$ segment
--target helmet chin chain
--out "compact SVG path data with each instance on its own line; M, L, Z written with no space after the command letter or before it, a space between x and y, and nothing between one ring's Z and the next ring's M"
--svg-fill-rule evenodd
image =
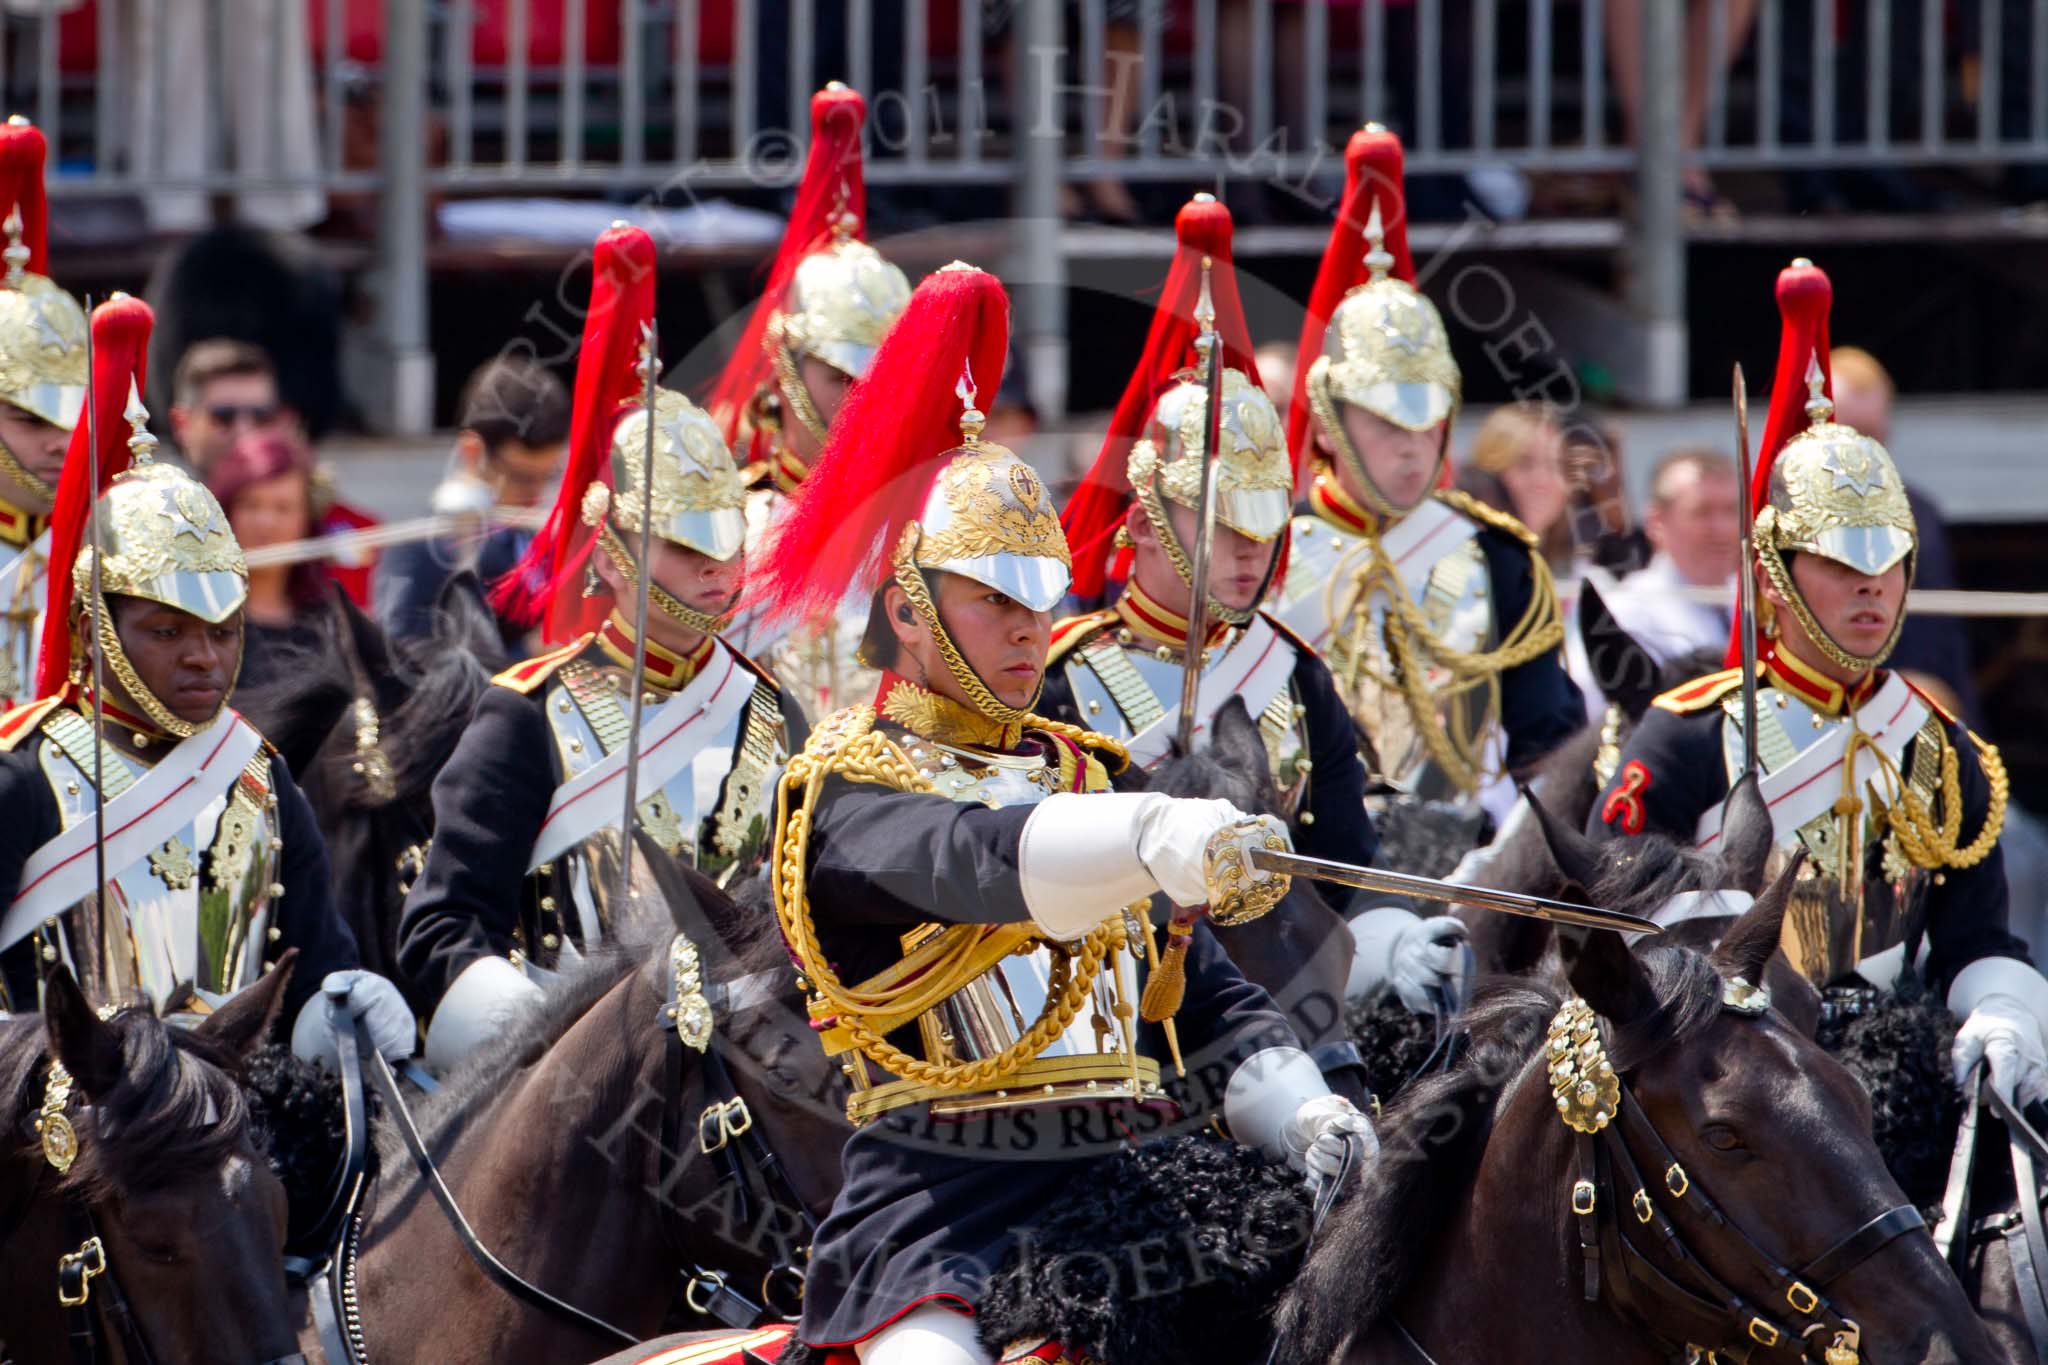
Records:
M916 567L909 554L899 554L894 571L894 580L929 631L947 669L973 707L993 722L1006 725L1018 725L1029 719L1043 687L1043 676L1041 672L1038 690L1024 707L1013 707L1001 701L975 671L957 647L943 623L922 570ZM922 534L916 522L906 528L906 539Z
M1385 522L1399 521L1429 496L1428 490L1435 487L1444 465L1450 437L1449 421L1443 423L1436 459L1422 498L1407 506L1397 506L1387 498L1367 471L1363 458L1342 422L1325 384L1311 381L1306 385L1312 411L1337 452L1340 461L1355 477L1371 510Z
M204 721L195 723L183 719L162 702L142 679L127 656L112 622L112 615L103 601L97 613L97 639L106 668L126 695L161 732L179 739L188 738L213 723L227 706L227 696L232 694L242 663L242 651L238 648L235 667L221 701ZM72 678L83 686L86 677L82 647L76 646L72 666ZM74 632L74 642L81 638Z
M732 619L731 610L716 614L706 613L690 607L651 581L648 585L649 602L665 616L686 629L702 635L718 635L728 628ZM639 591L639 571L628 550L610 522L606 521L600 530L600 546L631 591Z
M1855 674L1868 673L1880 667L1892 652L1903 628L1905 613L1902 609L1894 615L1890 630L1882 646L1870 656L1855 655L1842 648L1816 619L1793 582L1781 551L1759 536L1757 557L1770 581L1814 647L1836 667ZM1909 566L1906 582L1912 581Z
M1182 583L1188 588L1191 600L1195 589L1192 563L1173 528L1165 503L1156 486L1146 485L1137 490L1140 504L1158 535L1161 545ZM1208 617L1239 629L1252 621L1271 586L1279 560L1277 537L1263 577L1250 607L1231 608L1209 595L1206 606Z

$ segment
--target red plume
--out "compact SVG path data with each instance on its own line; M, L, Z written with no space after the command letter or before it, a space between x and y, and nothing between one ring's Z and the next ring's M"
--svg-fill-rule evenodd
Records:
M864 238L865 192L861 139L867 107L861 94L835 81L814 95L811 104L812 138L803 175L782 241L768 273L766 288L725 367L711 387L706 408L720 424L740 463L765 457L765 450L744 458L737 445L752 398L770 373L771 361L763 343L768 322L783 306L789 285L801 260L830 241L837 217L852 215L855 236Z
M1241 370L1254 385L1260 383L1231 255L1233 222L1224 204L1205 193L1186 204L1176 217L1177 246L1139 361L1119 401L1097 458L1063 511L1062 521L1074 559L1074 594L1085 602L1099 599L1104 592L1108 551L1113 533L1123 519L1132 492L1125 469L1131 447L1140 436L1155 402L1176 373L1200 362L1194 342L1201 331L1194 317L1199 298L1205 257L1211 261L1210 286L1227 367Z
M1757 452L1752 482L1752 515L1768 504L1770 475L1779 451L1809 425L1805 409L1808 399L1807 372L1816 358L1829 387L1829 316L1832 298L1832 285L1823 270L1802 259L1781 271L1776 282L1776 297L1781 317L1781 337L1770 407ZM1733 627L1724 667L1738 667L1741 662L1740 621ZM1754 572L1754 564L1744 564L1742 572Z
M147 347L155 316L143 300L118 293L94 310L90 322L93 351L91 412L84 412L71 432L52 514L47 601L36 683L37 697L54 696L63 688L68 675L74 602L72 569L85 538L91 509L116 476L131 464L130 427L124 415L131 393L146 388ZM97 445L99 487L90 487L88 440Z
M22 242L31 252L25 268L31 273L48 275L48 213L44 178L48 147L42 131L17 116L0 125L0 221L12 210L20 210Z
M750 565L748 598L778 619L801 619L829 611L852 587L872 591L905 524L917 517L933 481L946 463L941 457L961 444L959 381L968 372L980 401L991 401L999 387L1007 354L1009 300L996 276L956 265L931 274L915 289L902 316L886 335L865 376L851 387L824 447L767 547Z
M1293 392L1287 416L1287 446L1295 454L1297 477L1305 465L1310 414L1305 396L1308 370L1321 351L1328 322L1345 295L1367 279L1365 230L1375 203L1379 206L1385 249L1393 256L1392 277L1414 283L1415 271L1408 243L1403 180L1404 152L1398 136L1375 124L1353 134L1346 148L1346 187L1311 293L1298 345Z
M582 500L591 483L609 480L609 444L619 409L641 392L644 382L636 368L643 327L654 317L656 254L652 240L644 229L620 224L602 232L594 247L592 290L579 353L563 482L548 518L519 563L493 586L490 600L500 615L520 625L542 624L544 638L551 643L564 642L585 630L580 581L594 538L582 520Z

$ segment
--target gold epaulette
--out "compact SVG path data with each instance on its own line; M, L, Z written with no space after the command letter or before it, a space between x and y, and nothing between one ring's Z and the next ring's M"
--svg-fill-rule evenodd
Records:
M1094 635L1097 630L1108 626L1118 619L1117 613L1111 608L1063 619L1053 625L1046 665L1048 670L1056 666L1072 651Z
M1438 490L1435 496L1446 505L1480 523L1513 536L1529 549L1534 550L1538 543L1538 536L1511 514L1491 506L1456 488Z
M559 668L582 652L594 638L593 631L555 650L516 664L493 677L491 684L508 688L522 694L530 694L544 684Z
M42 720L54 709L62 704L62 697L47 697L15 706L0 716L0 752L12 752L27 738L39 730Z
M1740 687L1742 683L1742 669L1732 668L1695 679L1654 698L1652 705L1679 714L1690 714L1704 709L1716 703L1730 691Z

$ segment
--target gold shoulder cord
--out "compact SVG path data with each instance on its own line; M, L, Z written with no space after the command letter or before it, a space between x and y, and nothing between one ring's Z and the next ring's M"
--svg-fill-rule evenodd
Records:
M853 988L840 981L820 946L808 898L806 864L813 813L825 780L832 776L908 792L931 792L932 784L900 748L874 728L875 710L865 703L840 712L820 726L800 754L791 759L779 782L771 886L780 928L814 996L836 1015L859 1054L900 1078L949 1091L979 1090L1034 1058L1069 1026L1087 1003L1102 963L1125 943L1127 931L1122 915L1109 918L1055 964L1047 1004L1032 1027L999 1054L973 1063L938 1063L915 1057L892 1045L870 1022L870 1016L920 1014L965 986L975 973L961 968L982 936L998 926L956 926L947 930L961 941L934 969L898 986Z
M1479 755L1458 744L1448 732L1425 680L1431 662L1453 675L1444 692L1458 692L1481 684L1497 690L1499 675L1559 647L1564 635L1553 577L1530 532L1512 517L1455 490L1443 490L1438 496L1454 509L1492 528L1507 531L1529 548L1532 579L1529 602L1521 618L1493 651L1467 652L1449 648L1429 628L1420 608L1412 599L1377 536L1367 535L1359 547L1371 549L1367 566L1350 577L1359 587L1352 606L1354 632L1370 629L1368 602L1373 587L1382 587L1390 605L1384 633L1399 687L1431 756L1458 790L1470 791L1477 785ZM1348 688L1353 691L1366 653L1354 644ZM1332 575L1332 587L1347 576L1338 571Z
M1967 869L1980 863L1996 844L2002 829L2009 793L2009 779L1998 749L1965 727L1965 732L1976 749L1990 792L1984 824L1968 846L1958 846L1963 815L1957 750L1947 741L1946 727L1940 727L1941 763L1941 818L1938 825L1921 796L1907 783L1898 780L1897 770L1887 762L1886 767L1897 784L1891 822L1901 853L1911 863L1926 870Z

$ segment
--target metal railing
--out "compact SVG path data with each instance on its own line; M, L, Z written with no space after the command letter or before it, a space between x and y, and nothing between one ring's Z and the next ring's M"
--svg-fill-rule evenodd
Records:
M426 218L432 194L691 193L785 186L800 167L809 93L827 78L846 78L871 99L869 178L877 185L1010 185L1016 257L1058 277L1062 244L1029 240L1056 221L1062 181L1333 183L1349 130L1376 118L1405 132L1411 174L1461 173L1484 167L1634 174L1637 210L1626 236L1635 312L1666 329L1683 315L1682 169L1982 166L2048 159L2048 0L1365 0L1341 7L1301 0L441 0L104 0L4 0L0 65L9 107L32 114L56 148L55 195L134 193L149 201L290 195L280 215L317 218L323 194L376 191L386 345L416 367L424 362ZM1059 318L1026 315L1025 332L1049 343Z

